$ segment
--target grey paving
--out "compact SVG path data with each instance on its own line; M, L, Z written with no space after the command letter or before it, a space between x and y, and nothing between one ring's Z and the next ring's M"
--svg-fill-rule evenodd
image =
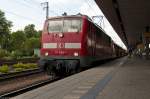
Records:
M99 95L95 98L98 99L150 99L150 60L146 60L135 58L130 58L132 59L127 59L126 63L120 68L119 69L113 77L113 78L107 85L103 90L103 91L99 93Z

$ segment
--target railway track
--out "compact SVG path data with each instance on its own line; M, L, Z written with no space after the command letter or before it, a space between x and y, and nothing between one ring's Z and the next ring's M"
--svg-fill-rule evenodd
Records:
M24 63L35 63L40 59L38 58L26 58L24 59L9 60L4 60L0 59L0 66L4 64L10 65L15 64L19 62Z
M4 74L0 74L0 99L6 99L20 94L25 92L42 86L48 84L57 80L61 78L55 77L50 77L52 76L47 77L45 73L42 70L38 69L30 69L32 70L28 70L19 72L15 72ZM38 58L32 58L28 59L12 60L0 60L0 66L4 64L6 64L10 66L19 62L24 63L35 63L40 59Z
M12 79L18 77L26 76L32 74L34 74L42 72L39 68L26 69L22 71L14 72L13 70L13 66L12 68L13 64L15 64L20 62L23 63L35 63L40 59L38 58L25 58L27 59L23 59L11 60L4 60L0 59L0 66L4 65L5 64L9 66L9 68L10 72L8 73L0 73L0 82L5 80Z
M40 69L32 69L30 70L23 71L19 72L16 72L4 74L0 74L0 82L2 81L18 78L16 77L21 77L30 75L35 74L42 72Z
M26 92L40 87L53 82L58 80L61 78L57 77L53 78L53 77L48 78L50 79L40 81L32 84L19 89L9 92L5 93L0 95L0 99L5 99L13 97Z

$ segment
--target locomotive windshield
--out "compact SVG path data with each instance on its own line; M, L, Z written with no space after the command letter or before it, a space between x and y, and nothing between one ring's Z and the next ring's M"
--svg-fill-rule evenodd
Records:
M81 20L77 19L66 19L62 20L58 19L56 20L49 20L48 31L49 33L60 32L80 32L81 30L81 24L82 24Z

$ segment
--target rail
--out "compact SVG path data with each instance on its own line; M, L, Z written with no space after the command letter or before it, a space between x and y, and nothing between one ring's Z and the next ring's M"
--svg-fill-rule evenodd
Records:
M34 89L38 88L53 82L58 80L62 78L57 77L53 78L52 76L50 79L37 82L38 83L34 83L30 85L17 90L13 91L0 95L0 99L2 98L3 99L4 98L5 99L13 97L21 94Z
M35 63L40 59L38 58L26 58L22 59L18 59L14 60L16 59L10 60L6 60L0 59L0 66L4 64L10 65L15 64L19 62L26 63Z
M39 69L30 69L32 70L27 70L19 72L16 72L4 74L0 74L0 81L8 80L9 79L13 79L17 77L20 77L29 75L39 73L43 71Z

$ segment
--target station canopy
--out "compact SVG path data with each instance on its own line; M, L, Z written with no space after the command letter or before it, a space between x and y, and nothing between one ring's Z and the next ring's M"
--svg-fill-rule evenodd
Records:
M126 45L129 46L134 46L140 42L141 42L142 38L142 33L144 33L146 29L146 27L150 26L150 0L95 0L97 4L102 11L113 27L118 34Z

